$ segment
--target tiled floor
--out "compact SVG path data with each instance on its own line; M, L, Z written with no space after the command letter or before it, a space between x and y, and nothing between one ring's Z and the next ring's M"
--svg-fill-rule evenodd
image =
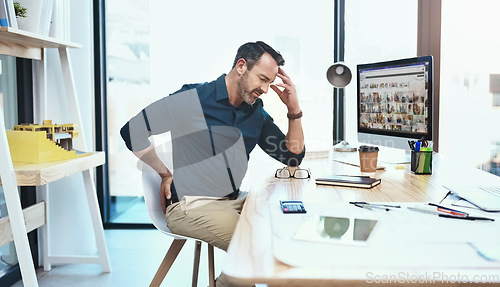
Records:
M111 217L111 222L116 223L151 223L150 217L147 212L147 208L145 204L144 197L126 198L121 197L121 198L116 199L120 202L114 203L122 206L122 212L116 212L112 218Z
M168 249L173 239L156 230L104 230L111 262L112 273L102 273L100 265L73 264L54 266L51 271L46 272L41 268L36 271L40 287L65 287L69 286L74 287L84 286L99 287L103 286L135 287L148 286ZM194 251L194 240L188 240L164 280L161 286L191 286ZM207 245L203 243L200 262L198 286L208 286L208 270ZM215 248L215 257L216 277L224 267L225 252ZM12 286L23 287L22 281Z

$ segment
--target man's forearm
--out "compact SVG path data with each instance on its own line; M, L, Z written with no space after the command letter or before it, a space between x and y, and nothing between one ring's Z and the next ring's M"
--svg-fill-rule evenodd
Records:
M304 138L302 126L300 118L296 119L289 119L289 123L288 132L286 136L286 145L289 151L293 153L298 154L302 153L304 146Z
M158 156L152 144L149 147L144 150L138 152L134 152L135 157L136 156L142 161L147 164L157 172L162 178L166 177L170 177L173 175L172 174L165 164L163 162Z

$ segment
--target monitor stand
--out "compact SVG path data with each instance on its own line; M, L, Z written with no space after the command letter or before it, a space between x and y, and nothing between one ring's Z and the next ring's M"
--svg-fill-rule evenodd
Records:
M381 148L380 152L379 150L378 161L380 162L392 164L406 164L411 162L411 158L410 151L408 150L399 149L391 148L392 149Z

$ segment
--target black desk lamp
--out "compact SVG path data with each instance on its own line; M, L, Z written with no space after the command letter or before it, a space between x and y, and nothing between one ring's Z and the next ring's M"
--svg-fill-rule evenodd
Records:
M352 78L352 74L349 68L342 62L337 62L328 68L327 73L327 79L334 87L339 89L343 88L349 84ZM343 141L339 143L334 146L334 151L339 151L346 152L355 151L358 149L352 146L347 142L343 140ZM345 113L344 115L344 125L345 123Z

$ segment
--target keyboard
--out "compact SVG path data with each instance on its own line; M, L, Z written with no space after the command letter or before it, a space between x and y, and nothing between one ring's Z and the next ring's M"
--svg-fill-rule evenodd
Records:
M500 186L479 186L478 188L495 196L496 196L500 197Z

